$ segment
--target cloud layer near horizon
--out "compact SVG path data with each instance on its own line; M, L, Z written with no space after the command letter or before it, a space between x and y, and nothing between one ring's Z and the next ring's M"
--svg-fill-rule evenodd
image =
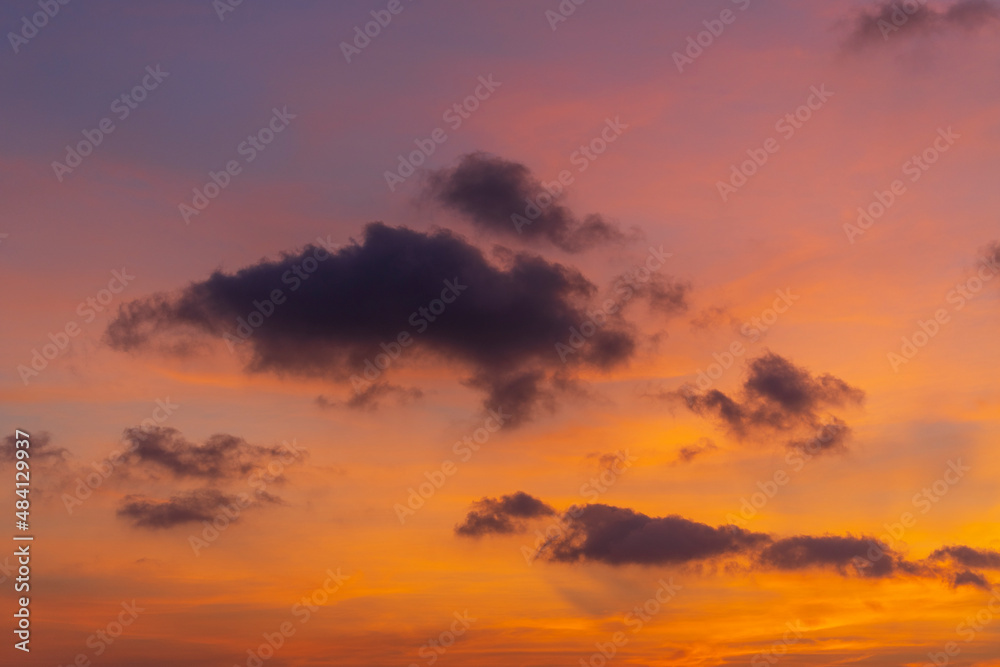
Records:
M988 589L989 583L979 569L1000 570L1000 552L956 545L938 549L923 560L912 561L877 536L801 535L778 537L732 525L714 527L676 515L652 517L635 510L603 504L574 505L559 515L545 502L521 491L498 499L484 498L474 504L463 521L455 527L456 535L468 538L529 532L533 526L528 520L556 516L538 529L533 558L556 563L601 563L613 566L638 565L689 565L723 563L738 570L790 572L816 568L830 570L840 575L865 578L918 577L943 580L952 586L973 585ZM484 520L484 508L488 509L488 520Z

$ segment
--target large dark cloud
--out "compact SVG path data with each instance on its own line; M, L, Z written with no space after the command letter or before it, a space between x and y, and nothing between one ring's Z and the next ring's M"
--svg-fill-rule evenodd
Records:
M786 572L826 569L845 577L874 578L923 578L943 581L952 586L971 585L988 588L988 581L977 569L1000 569L1000 552L979 550L960 545L941 548L921 561L912 561L883 541L872 536L800 535L777 537L729 525L715 527L679 516L652 517L634 510L602 504L575 505L548 521L544 528L535 531L538 536L533 554L536 559L560 563L596 562L614 566L637 565L699 565L715 561L737 571ZM481 537L488 534L526 533L533 528L531 520L556 515L555 511L541 499L519 492L498 500L485 498L474 505L463 523L456 527L456 535L468 537Z
M464 520L455 529L457 534L469 537L477 537L487 534L508 534L523 531L524 521L522 520L554 515L555 510L540 500L523 492L517 492L500 498L491 498L485 497L474 503Z
M487 392L487 407L519 408L512 422L528 417L533 407L552 387L547 385L555 374L582 365L607 369L630 358L636 346L635 338L619 315L609 318L564 365L556 353L556 343L566 343L573 328L586 321L598 289L578 271L528 254L510 254L501 266L488 262L481 251L448 231L425 233L373 223L365 227L363 240L330 253L317 245L228 274L219 271L175 294L151 296L124 304L106 330L106 340L119 351L154 348L166 351L208 338L221 338L246 355L248 371L326 377L364 391L372 381L385 381L385 374L423 352L471 369L471 384ZM243 331L249 334L244 341L238 337L238 318L260 325ZM266 305L278 289L280 305ZM409 346L400 348L401 335Z
M437 201L467 217L472 223L493 233L533 240L542 239L568 252L577 252L602 244L623 242L626 237L617 226L607 222L599 215L589 215L581 220L560 203L560 191L553 197L525 165L480 152L464 155L455 168L434 172L428 180L427 193Z
M683 563L743 552L768 539L766 535L750 532L734 526L713 527L677 516L654 518L629 509L600 504L592 504L568 510L564 531L545 545L540 555L548 560L564 562L595 561L616 565L629 564L658 564Z
M968 31L996 22L1000 17L1000 11L994 3L987 0L960 0L945 8L938 9L928 5L923 1L909 0L905 3L898 0L886 0L874 8L857 15L847 44L854 48L861 48L904 36L928 35L936 31L959 29Z
M865 396L863 391L832 375L813 376L808 370L795 365L781 356L770 352L749 362L748 375L741 389L741 394L736 399L715 388L698 394L692 387L685 387L679 393L688 407L697 414L713 416L718 419L739 439L769 437L777 433L792 436L788 443L792 447L803 447L810 443L819 443L818 450L842 447L848 432L846 425L838 417L827 413L828 409L862 405ZM819 438L814 435L831 430L837 431L827 438ZM810 439L801 439L803 433L813 434Z
M130 445L125 457L130 466L145 465L165 470L177 477L200 477L218 480L239 478L266 466L284 453L281 447L264 447L247 443L244 439L229 434L217 434L208 438L205 443L199 445L188 440L176 429L165 427L131 428L126 430L123 439Z
M166 500L158 500L136 495L126 496L117 512L118 516L129 520L137 527L156 529L165 529L187 523L199 523L203 521L212 521L217 517L224 517L234 522L246 507L254 502L280 502L277 498L265 492L256 494L259 500L255 501L245 494L239 495L228 495L216 489L203 488L173 496Z

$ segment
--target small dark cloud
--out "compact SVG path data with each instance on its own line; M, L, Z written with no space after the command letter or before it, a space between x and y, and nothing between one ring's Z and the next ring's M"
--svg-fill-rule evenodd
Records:
M251 502L249 496L228 495L212 488L204 488L173 496L166 500L158 500L136 495L126 496L118 510L117 515L130 521L137 527L156 529L165 529L187 523L198 523L211 520L223 515L233 522ZM257 492L258 502L280 502L277 498L265 492Z
M330 251L312 246L274 261L265 260L231 274L219 272L174 294L149 296L122 305L106 330L105 339L115 350L157 350L170 354L172 337L223 340L243 356L248 371L323 378L354 387L369 382L383 382L415 356L429 355L469 370L472 385L487 393L486 407L514 412L513 422L524 419L557 388L554 377L586 366L607 369L629 360L636 348L636 333L620 319L607 321L562 361L555 346L567 343L572 330L588 320L599 290L577 270L527 254L512 253L501 266L488 262L481 251L449 231L425 233L373 223L365 227L364 241ZM244 339L237 337L239 321L250 321L254 312L256 324ZM263 304L279 289L280 305ZM374 394L359 398L362 408Z
M739 324L739 320L732 315L727 307L713 306L700 310L697 315L690 320L691 327L696 331L702 331L722 326L727 324L736 328Z
M20 449L26 449L31 461L54 462L64 461L69 450L61 447L55 447L52 443L51 435L47 432L40 431L31 433L27 439L29 444L27 448L16 446L16 441L25 439L11 435L4 438L3 443L0 447L0 461L7 462L13 462L17 460L16 451Z
M488 534L508 534L521 532L525 524L524 520L554 515L555 510L540 500L522 491L499 498L484 498L474 503L463 522L454 528L457 535L469 537L478 537Z
M636 459L626 448L613 453L606 453L597 455L598 465L598 469L602 471L608 471L617 475L621 473L622 469L631 466Z
M224 434L217 434L210 437L201 445L189 441L176 429L164 427L130 428L125 431L123 438L130 445L125 458L132 466L146 465L165 470L177 477L211 478L215 480L236 479L264 466L282 454L281 447L268 448L250 444L240 437Z
M967 546L959 545L943 547L934 551L928 558L933 561L948 560L963 567L993 569L1000 569L1000 552L991 550L979 550Z
M780 434L793 435L787 444L798 449L813 444L817 451L837 449L842 446L849 431L841 419L827 413L828 409L862 405L865 395L863 391L832 375L813 376L810 372L773 353L768 353L748 363L748 376L741 389L741 395L735 399L715 388L699 394L688 386L677 393L694 413L718 418L739 439L758 439ZM807 440L798 436L805 432L811 434Z
M525 165L480 152L462 156L456 167L433 172L428 179L426 194L441 204L454 210L466 217L476 226L497 234L529 240L544 240L568 252L578 252L600 245L625 242L627 236L615 225L606 221L600 215L589 215L580 220L560 202L562 185L554 197Z
M677 457L672 465L684 464L692 462L696 458L703 454L709 453L718 449L714 442L707 438L701 438L696 443L682 447L679 451Z
M938 549L931 553L921 564L928 569L934 571L940 578L951 581L953 587L965 585L971 585L987 590L991 589L989 583L984 574L975 570L1000 570L1000 552L988 549L978 549L963 545L950 545Z
M1000 10L995 3L985 0L962 0L953 4L944 12L943 19L946 24L972 29L982 25L1000 20Z
M991 589L989 582L985 577L978 573L967 570L955 573L952 579L952 586L956 588L963 585L970 585L987 591Z
M686 312L689 307L689 298L694 286L688 281L678 280L666 275L653 274L647 282L638 282L633 280L630 284L635 288L637 296L647 301L651 312L670 317Z
M986 0L960 0L945 8L939 9L929 6L924 2L901 2L897 0L886 0L872 9L861 13L854 20L847 46L858 49L906 36L912 37L959 29L968 31L994 23L1000 18L1000 11L994 3Z
M828 422L822 425L807 437L790 439L786 445L791 449L796 449L811 455L826 452L841 452L845 451L852 434L850 427L840 418L831 415Z
M317 397L316 404L322 408L346 408L354 410L372 412L378 410L383 404L386 399L392 399L397 406L407 405L423 397L423 392L418 388L409 388L391 384L387 382L375 382L360 390L355 392L345 401L330 399L322 395Z
M995 272L1000 272L1000 241L996 241L991 243L983 249L981 258L982 264L988 268L990 268Z

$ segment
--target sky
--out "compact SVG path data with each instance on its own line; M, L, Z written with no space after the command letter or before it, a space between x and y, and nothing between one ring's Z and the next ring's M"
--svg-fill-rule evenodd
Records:
M1000 507L995 494L1000 416L994 341L1000 321L999 98L991 82L1000 62L1000 5L988 0L791 2L787 0L342 2L234 0L13 0L1 6L0 262L3 344L0 348L0 472L9 513L30 512L0 554L6 665L200 666L717 666L744 665L1000 666ZM30 544L29 589L20 587L16 549ZM15 495L19 459L30 465L29 493ZM29 609L26 634L17 636L19 609Z

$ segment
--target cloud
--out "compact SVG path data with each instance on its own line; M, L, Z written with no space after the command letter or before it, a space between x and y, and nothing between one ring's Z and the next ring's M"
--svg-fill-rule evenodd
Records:
M154 529L165 529L187 523L199 523L203 521L211 521L219 516L225 516L230 520L235 521L244 509L253 502L246 494L228 495L212 488L203 488L173 496L164 501L151 499L143 496L131 495L125 497L117 512L118 516L132 521L133 526ZM276 498L265 492L258 492L259 501L274 503L281 502Z
M700 565L719 560L726 566L723 571L788 572L821 569L831 570L841 576L874 579L913 577L943 581L954 587L960 585L989 586L984 576L968 568L980 567L1000 569L1000 552L978 550L963 546L944 547L922 561L911 561L878 539L869 536L801 535L778 537L729 525L715 527L676 515L653 517L631 509L601 504L573 505L548 525L535 543L534 558L555 563L601 563L614 566ZM485 498L474 505L463 524L455 528L459 536L505 535L526 532L531 528L529 520L557 514L554 509L539 499L520 492L498 500ZM519 511L512 509L516 497L523 508Z
M236 479L263 467L283 454L281 446L267 448L249 444L242 438L225 434L217 434L209 437L204 444L198 445L186 439L176 429L165 427L131 428L125 431L124 440L131 445L125 458L131 465L146 464L168 471L176 477L211 478L215 480Z
M714 451L718 449L714 442L707 438L700 438L696 443L682 447L679 451L677 457L672 465L684 464L689 463L700 455Z
M607 222L599 215L588 215L581 221L567 208L558 203L561 198L562 186L558 182L555 197L524 165L480 152L462 156L457 167L433 172L429 178L425 193L441 204L454 210L466 217L475 225L496 234L522 238L527 241L544 240L568 252L579 252L599 245L624 242L627 236L615 225Z
M956 29L971 30L996 22L1000 17L1000 11L995 4L987 0L961 0L944 9L936 9L927 5L925 1L900 2L896 0L886 0L872 10L860 13L854 21L853 29L847 44L854 48L860 48L884 42L899 36L927 35L937 31L947 31Z
M970 585L987 591L991 589L988 580L980 574L967 570L955 573L952 580L952 585L956 588L963 585Z
M363 241L330 252L316 245L227 274L220 271L173 294L159 294L122 304L104 335L111 347L124 351L155 349L167 353L203 339L221 339L245 356L247 371L324 378L352 386L360 393L421 354L456 363L472 372L469 384L486 392L485 406L515 411L512 423L529 418L536 403L548 394L555 373L582 366L606 369L628 360L636 348L635 335L619 316L610 318L563 365L556 352L556 343L566 343L571 330L587 320L597 288L578 271L525 253L511 254L500 267L487 261L481 251L447 230L425 233L373 223L365 227Z
M1000 241L994 241L986 246L981 253L982 266L991 269L995 272L1000 271Z
M642 275L632 271L625 274L616 285L627 285L634 289L636 296L647 301L651 312L656 313L670 317L687 311L689 307L689 300L693 287L689 281L676 280L672 277L659 274L651 274L646 280L642 280Z
M719 390L712 389L700 394L691 387L685 387L678 393L689 409L698 414L712 416L720 420L734 436L741 439L769 437L776 433L795 434L807 431L812 434L828 432L828 437L815 437L808 440L794 437L787 442L790 447L801 448L815 444L819 450L832 450L843 446L849 431L843 421L833 415L825 414L828 409L863 405L865 392L832 375L815 376L780 356L770 352L748 363L748 376L741 389L741 396L733 398Z
M540 500L523 492L517 492L511 495L505 495L498 499L485 497L474 503L463 522L455 527L455 532L459 535L469 537L479 537L486 534L507 534L520 532L525 524L522 520L554 515L555 510Z
M781 570L798 570L817 567L832 567L844 576L850 571L862 576L875 578L891 576L902 570L908 571L912 569L903 565L902 558L871 537L815 536L802 535L777 540L765 548L760 555L760 563L766 567Z
M50 433L41 431L30 434L28 439L29 447L16 447L16 440L24 440L13 435L6 436L0 446L0 461L7 462L13 462L17 460L16 451L20 449L26 449L31 461L50 463L59 463L66 459L67 449L60 447L53 447Z
M378 410L382 405L382 400L391 397L395 399L395 404L399 406L406 405L423 397L423 392L417 388L407 388L385 382L376 382L371 384L364 389L356 392L347 401L341 401L321 395L317 397L316 402L320 408L346 408L355 410L372 412Z
M1000 552L991 550L979 550L966 546L959 545L943 547L934 551L927 559L934 561L949 560L958 565L973 568L1000 569Z
M723 526L716 528L677 516L654 518L629 509L600 504L593 504L569 509L564 517L565 529L559 536L548 541L539 552L546 560L562 562L595 561L614 565L683 563L743 552L768 539L766 535L750 532L734 526Z
M921 562L922 566L935 572L937 576L950 582L952 586L956 588L963 585L970 585L986 590L990 590L990 585L984 574L975 570L985 569L990 570L1000 570L1000 552L987 549L978 549L963 545L952 545L937 549Z
M712 306L703 309L694 317L690 321L691 328L695 331L703 331L727 324L735 328L739 327L740 322L737 318L733 316L728 307L718 306Z
M269 485L284 482L284 469L308 453L294 442L272 447L253 445L236 436L225 434L212 435L202 444L191 442L175 429L164 427L127 428L122 439L130 445L122 456L130 471L166 472L177 480L196 479L201 488L182 491L165 500L134 493L125 496L119 505L117 516L130 521L137 527L163 529L186 523L210 521L224 515L233 521L250 507L262 504L283 504L283 499L267 491ZM125 481L134 487L137 479L147 482L141 475L137 478L126 476ZM253 494L244 491L248 486L253 488Z

